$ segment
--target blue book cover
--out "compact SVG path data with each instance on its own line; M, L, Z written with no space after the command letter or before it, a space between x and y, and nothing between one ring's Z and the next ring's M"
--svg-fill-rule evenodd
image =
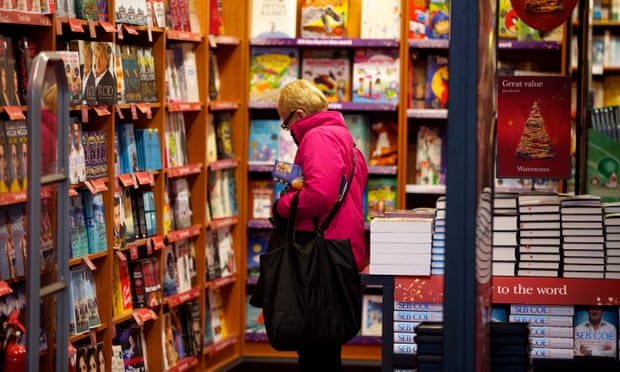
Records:
M604 357L617 358L618 336L617 332L619 315L618 311L618 307L610 306L576 306L574 317L574 355L581 357Z
M107 250L106 223L105 219L103 197L101 193L93 194L84 191L84 206L86 221L89 244L89 254L103 252Z
M87 227L82 198L81 194L70 196L70 207L69 211L70 219L71 247L71 257L76 258L85 256L89 254L89 249Z
M278 155L279 147L279 141L280 123L278 120L262 119L254 119L250 121L249 138L248 163L252 164L273 165Z
M249 230L248 240L247 271L247 276L250 277L258 278L260 271L260 256L266 252L269 239L271 235L271 231L267 230L253 230Z
M159 170L162 168L161 153L161 145L157 128L149 128L146 137L146 164L146 170Z

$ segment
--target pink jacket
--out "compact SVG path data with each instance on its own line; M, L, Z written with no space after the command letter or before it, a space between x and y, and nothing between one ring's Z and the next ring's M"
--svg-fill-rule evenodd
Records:
M295 163L301 166L304 178L304 186L299 192L297 216L297 230L313 231L313 218L319 215L319 224L326 218L337 199L342 178L348 179L353 162L354 141L340 112L330 111L323 111L305 117L294 122L291 127L291 132L298 145ZM367 163L359 149L355 149L356 153L356 167L353 180L338 212L332 220L324 236L328 239L350 239L355 259L359 270L363 269L366 263L366 244L364 224L365 214L363 207L363 199L368 173ZM288 215L294 192L288 192L280 198L277 204L277 212L284 217Z

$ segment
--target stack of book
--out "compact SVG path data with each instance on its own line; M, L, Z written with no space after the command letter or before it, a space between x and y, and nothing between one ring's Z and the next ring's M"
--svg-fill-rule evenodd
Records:
M429 276L431 269L431 248L433 233L433 218L401 217L387 217L383 216L372 219L370 226L370 255L369 274Z
M443 304L439 303L407 301L395 301L394 306L394 354L403 354L400 358L402 360L401 365L406 364L407 355L415 354L419 351L416 339L416 334L415 329L423 322L439 322L443 321Z
M417 367L417 371L421 372L428 371L443 371L443 323L423 322L415 328L416 334L415 338L418 346L418 351L416 357Z
M509 322L522 323L528 323L530 327L530 334L531 354L532 358L550 358L569 359L573 357L572 337L573 337L573 306L554 305L550 306L542 305L529 305L513 304L510 308L510 313L508 317Z
M518 224L518 194L510 192L495 192L493 199L493 215L492 264L492 275L499 276L514 276L516 271L518 248L517 241L519 225Z
M441 196L436 200L436 205L434 221L433 239L431 249L431 275L444 275L445 265L445 252L446 230L446 211L447 205L445 196Z
M532 355L553 353L554 354L563 353L567 355L572 352L574 344L572 328L555 331L551 326L546 329L538 329L534 325L530 331L530 335L529 339L532 350ZM555 317L557 316L566 317L567 321L572 321L574 314L574 307L569 305L536 305L512 304L509 311L513 315L521 315L544 316ZM551 318L551 322L557 320L556 318ZM554 351L557 349L561 349L566 351ZM551 335L552 332L559 335Z
M620 279L620 203L618 202L603 203L603 213L605 237L605 278L614 279Z
M562 226L562 245L564 254L563 269L563 276L570 278L603 278L605 262L604 239L602 222L603 217L600 197L591 195L582 195L563 199L560 207Z
M490 357L491 369L496 372L513 371L520 371L527 372L531 370L530 350L528 340L529 327L526 323L492 322L490 330L491 346Z
M561 242L560 223L560 196L554 192L523 192L518 195L519 215L519 254L517 272L517 276L532 276L559 277L561 256L560 251Z

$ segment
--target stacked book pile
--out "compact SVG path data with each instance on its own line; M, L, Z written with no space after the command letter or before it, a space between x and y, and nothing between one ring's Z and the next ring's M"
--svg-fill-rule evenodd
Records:
M394 306L393 348L394 366L407 369L415 367L415 356L418 352L418 346L415 339L416 335L415 329L423 322L441 322L443 319L443 303L395 301Z
M542 358L569 359L573 358L574 307L561 305L534 305L512 304L510 307L510 313L507 320L512 323L527 323L529 326L529 341L531 349L530 354L532 358Z
M493 199L492 215L493 223L492 256L492 275L497 276L514 276L517 264L518 248L518 231L519 227L518 220L518 194L510 192L495 192Z
M418 352L416 356L417 372L443 372L443 323L429 322L423 322L415 328L416 334L415 338L418 346Z
M445 263L445 252L446 230L446 196L440 196L436 202L433 237L431 249L431 275L444 275Z
M564 198L560 203L562 246L564 256L563 263L563 276L569 278L604 278L605 255L602 205L599 197L591 195L581 195L573 197Z
M560 196L554 192L529 192L518 194L519 218L519 250L518 265L516 275L521 276L559 277L561 255L560 251L561 243L560 216Z
M369 273L381 275L400 275L429 276L431 271L431 247L433 235L433 217L407 217L405 213L388 216L381 216L373 218L370 224L370 256Z
M603 203L604 234L605 236L605 278L612 279L620 279L620 202Z
M518 371L529 372L531 368L530 350L528 341L529 327L527 323L492 322L490 331L491 345L490 356L491 370L495 372L503 372L507 371L514 372Z

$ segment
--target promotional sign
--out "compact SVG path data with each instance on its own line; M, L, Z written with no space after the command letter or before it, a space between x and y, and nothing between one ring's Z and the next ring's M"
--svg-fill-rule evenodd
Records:
M570 177L571 111L571 81L569 76L499 76L498 81L497 166L497 177L518 178L566 178Z

